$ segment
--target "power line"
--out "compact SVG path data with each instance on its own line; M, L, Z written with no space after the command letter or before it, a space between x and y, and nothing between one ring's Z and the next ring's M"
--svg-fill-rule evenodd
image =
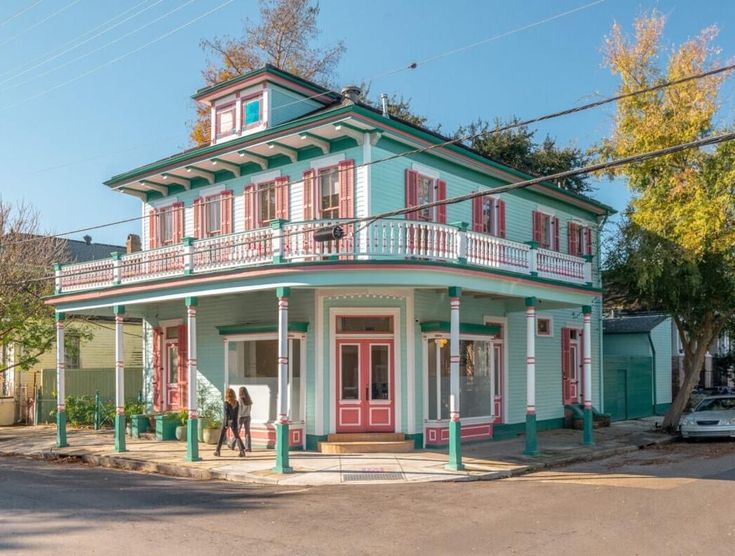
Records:
M147 42L140 46L121 55L111 59L66 81L33 95L28 96L23 101L1 108L0 112L22 105L31 100L38 98L67 85L77 81L99 70L111 65L156 43L189 26L234 2L234 0L226 0L226 1L200 15L177 27L152 40Z
M139 3L97 26L91 30L63 44L60 49L53 54L45 58L42 57L40 62L35 63L23 70L0 81L0 85L13 80L67 53L72 51L130 20L147 11L163 1L164 0L158 0L138 11L106 28L104 27L149 1L144 0ZM91 36L79 42L75 42L80 38L91 33L93 33ZM14 70L2 73L5 75L14 71ZM95 32L101 29L103 29L99 32ZM67 48L67 45L72 45Z
M38 21L0 43L0 47L4 46L9 43L16 39L20 36L29 31L43 24L51 19L56 16L66 11L74 6L82 0L73 0L61 8L50 14L46 17Z
M495 195L524 188L547 181L577 176L601 171L665 156L688 150L735 140L735 132L731 132L696 140L621 158L585 166L580 168L538 177L491 189L469 193L427 203L386 211L373 216L341 220L338 225L348 225L364 223L368 224L381 220L421 211L426 209L455 204L490 195ZM177 257L183 257L182 253L164 253L164 254L147 258L146 263L162 261ZM285 239L311 232L316 230L301 230L272 236L268 239ZM141 265L138 261L126 262L122 260L119 266L121 269ZM26 280L25 283L56 279L55 275ZM250 239L245 241L232 243L231 247L251 244L258 239ZM78 271L65 274L64 278L86 274L89 271ZM351 233L353 237L363 228L359 228Z
M1 21L0 22L0 27L3 27L13 20L21 16L32 9L36 6L41 3L42 0L37 0L33 2L33 3Z
M584 111L627 98L660 90L687 82L720 74L735 69L735 63L725 66L674 80L663 82L653 86L617 95L582 105L525 120L512 123L507 125L452 139L439 143L399 153L372 161L362 163L355 168L371 166L391 160L425 152L438 148L460 143L466 140L501 132L535 123ZM145 215L116 221L109 223L86 227L58 234L50 237L61 237L74 234L142 220L149 217ZM279 187L291 186L304 180L300 179L277 185ZM22 243L34 241L33 237L13 243ZM114 186L111 190L119 191L126 186ZM264 189L276 188L275 185ZM203 202L216 202L216 200Z
M431 56L422 60L415 61L407 65L379 74L375 78L387 77L404 71L416 69L416 68L452 55L461 53L477 47L512 35L544 24L595 6L605 2L607 0L597 0L584 5L543 19L484 39Z
M80 55L64 62L57 66L35 74L28 79L10 85L4 88L0 89L0 92L8 90L22 86L32 82L44 76L59 70L67 66L90 56L110 46L119 42L132 35L137 33L166 18L193 3L196 0L188 0L182 4L135 29L127 32L120 36L106 43Z

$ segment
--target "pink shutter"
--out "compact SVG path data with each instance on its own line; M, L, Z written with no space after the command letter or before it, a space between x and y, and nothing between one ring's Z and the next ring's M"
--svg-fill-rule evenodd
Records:
M555 251L559 251L559 231L560 233L559 226L560 226L558 217L553 217L551 220L552 231L553 235L553 240L552 244L551 249Z
M148 241L149 249L154 249L158 247L158 235L157 231L158 211L155 209L150 209L149 214Z
M568 253L571 255L578 255L578 233L576 224L572 222L568 222Z
M410 169L406 169L405 176L405 191L406 207L413 207L417 205L417 189L418 173ZM406 218L409 220L418 220L418 212L411 212L406 214Z
M447 206L444 204L436 206L437 222L441 224L446 224L447 214ZM446 200L446 182L443 180L437 180L436 184L437 190L437 201Z
M496 201L497 213L497 236L501 238L505 238L506 234L506 226L505 205L505 201L499 199Z
M592 255L593 253L592 229L588 227L583 228L584 242L585 247L583 255Z
M196 239L200 239L204 237L204 211L203 200L201 197L197 197L193 202L194 218L194 236Z
M537 243L539 247L542 247L543 234L542 231L542 214L537 211L532 211L532 224L533 228L532 235L533 241Z
M485 232L484 221L484 214L483 207L486 197L474 197L472 200L472 230L476 232Z
M303 218L305 221L314 220L315 218L314 196L315 180L316 175L315 170L311 169L305 171L303 175L304 180L303 203L304 214Z
M276 219L289 220L289 205L290 201L289 188L289 183L290 181L288 177L280 177L275 179L276 211Z
M340 191L339 210L340 218L352 218L354 215L354 183L355 165L353 160L340 161L338 166L339 174Z
M220 194L221 228L221 234L229 234L233 232L233 192L230 190L225 190Z
M173 243L179 243L182 241L184 233L184 224L183 220L184 206L183 202L177 202L172 206L173 226Z
M257 222L255 208L255 185L251 183L245 186L244 191L244 226L245 230L251 230L256 228Z

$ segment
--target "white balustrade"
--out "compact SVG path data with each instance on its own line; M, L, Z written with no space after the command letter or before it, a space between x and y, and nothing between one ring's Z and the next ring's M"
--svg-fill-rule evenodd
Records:
M538 276L546 278L582 283L586 282L585 275L585 261L583 258L544 249L537 249L537 268Z
M475 232L467 232L467 260L469 264L517 272L530 273L530 247L525 244L514 242L487 234Z
M482 233L462 231L456 226L401 219L383 220L357 223L337 220L283 223L281 228L265 228L193 241L152 250L123 255L117 264L111 259L62 266L57 277L57 289L62 292L112 286L118 281L122 284L202 272L210 272L240 267L259 266L276 262L338 261L376 259L445 261L451 263L465 262L476 267L502 270L528 275L536 273L541 277L576 283L590 282L590 263L581 258L543 249L532 249L527 245ZM315 230L336 226L343 227L344 237L330 241L314 241Z

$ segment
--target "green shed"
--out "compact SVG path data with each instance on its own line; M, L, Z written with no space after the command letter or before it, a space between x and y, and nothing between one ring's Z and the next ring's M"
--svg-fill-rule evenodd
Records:
M671 318L667 315L629 315L604 319L603 324L603 365L604 411L610 414L613 420L635 419L664 413L670 405L672 397L671 388L672 373L671 356Z

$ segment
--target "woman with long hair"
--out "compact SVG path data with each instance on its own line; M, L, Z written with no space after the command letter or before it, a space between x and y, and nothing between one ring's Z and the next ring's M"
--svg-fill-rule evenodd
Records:
M244 443L248 452L252 452L252 446L250 430L251 414L252 400L246 387L240 386L238 394L238 429L244 428L245 432L245 441Z
M220 456L221 447L226 435L228 427L232 431L235 441L239 448L239 457L245 457L245 448L239 435L238 418L238 401L232 388L228 388L225 394L225 399L222 426L216 449L214 453L215 456Z

